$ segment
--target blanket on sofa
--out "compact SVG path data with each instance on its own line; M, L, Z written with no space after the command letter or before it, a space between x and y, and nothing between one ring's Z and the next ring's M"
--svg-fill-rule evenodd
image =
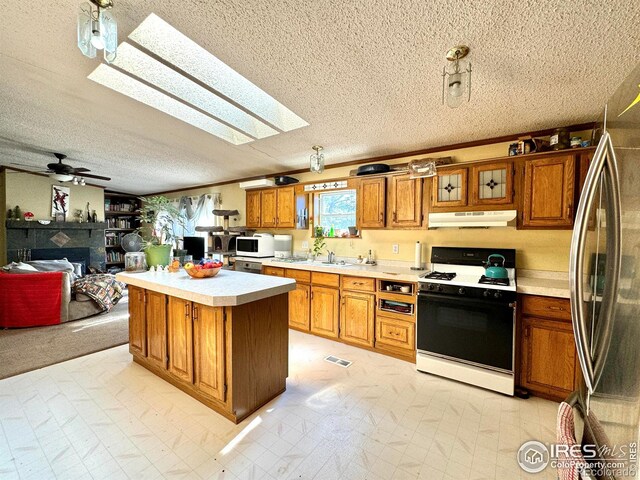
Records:
M83 294L89 297L97 303L106 311L110 311L118 302L122 298L125 285L115 279L114 275L106 274L95 274L93 275L88 275L79 279L74 282L73 287L75 294Z

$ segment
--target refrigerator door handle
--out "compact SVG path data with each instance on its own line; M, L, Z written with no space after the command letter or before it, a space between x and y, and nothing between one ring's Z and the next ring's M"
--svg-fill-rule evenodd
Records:
M620 208L619 181L615 154L609 134L605 132L600 140L587 175L577 210L571 245L569 272L572 322L578 357L589 395L593 393L602 372L611 334L611 316L615 302L620 261ZM587 318L584 311L585 296L584 285L584 264L586 237L588 229L588 216L594 203L599 181L603 175L607 183L607 207L612 213L607 219L610 223L612 238L607 238L607 249L611 248L612 255L607 260L609 275L606 280L601 317L605 320L605 324L599 326L596 345L588 334Z

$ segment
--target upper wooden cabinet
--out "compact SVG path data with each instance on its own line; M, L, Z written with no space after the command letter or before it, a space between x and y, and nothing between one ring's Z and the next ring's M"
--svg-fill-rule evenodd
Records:
M281 187L276 189L276 228L295 228L296 224L296 210L295 191L293 186L288 187Z
M571 228L573 224L574 209L575 181L576 172L574 154L558 154L560 155L524 161L524 177L521 226L525 228L529 227L538 228Z
M498 162L494 163L486 163L470 167L470 180L469 189L470 193L469 204L473 206L482 206L513 205L514 201L514 188L513 184L514 174L514 167L512 162Z
M385 228L386 186L386 177L377 177L379 178L362 179L358 188L357 207L359 211L358 220L358 228Z
M246 191L246 226L252 228L257 228L261 227L261 191Z
M466 206L468 201L467 194L467 186L468 168L458 168L447 169L443 169L433 178L432 189L432 198L431 205L433 209L457 207L457 208Z
M261 190L261 220L260 227L275 228L277 225L277 193L276 189Z
M422 224L422 179L411 179L409 175L399 175L389 177L389 187L387 209L387 226L397 228L405 228L420 227Z

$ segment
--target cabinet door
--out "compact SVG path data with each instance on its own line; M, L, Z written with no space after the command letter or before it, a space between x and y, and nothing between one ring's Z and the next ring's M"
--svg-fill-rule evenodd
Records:
M288 296L289 308L289 326L300 330L309 331L310 327L310 299L311 287L308 285L297 283L295 290L289 292Z
M166 310L167 304L166 296L163 294L146 290L146 306L145 310L146 314L147 344L147 355L148 361L158 367L165 369L167 368L167 314Z
M360 181L358 192L359 225L358 228L384 228L385 224L386 185L386 178L382 177L380 178L364 179Z
M459 207L467 206L467 181L468 171L465 167L460 169L449 169L443 170L434 177L432 181L432 199L431 203L432 207L442 208Z
M175 297L169 297L168 310L168 352L169 362L168 371L182 380L189 382L193 382L193 343L192 302Z
M373 347L374 341L375 295L369 294L350 292L342 292L341 302L342 306L340 316L340 338L350 343Z
M132 286L128 286L129 310L129 349L130 353L135 355L146 356L146 326L145 303L145 291L141 288Z
M411 354L415 349L415 325L413 322L386 317L378 314L376 318L375 343L376 347L398 351L404 354Z
M545 319L523 316L522 364L521 385L533 391L555 399L565 399L575 388L576 359L576 351L571 323L567 321Z
M422 223L422 179L412 179L407 175L390 177L389 200L387 208L388 226L397 228L416 227L420 227Z
M216 307L194 304L193 308L194 350L194 384L202 392L221 401L225 401L225 343L224 320L224 307Z
M561 155L561 156L525 161L524 178L522 227L571 227L573 223L574 204L575 164L573 155Z
M500 162L498 163L483 164L471 167L470 191L471 193L470 205L474 206L493 205L510 206L514 204L513 185L513 164L510 162Z
M277 212L276 219L276 226L279 228L295 228L296 224L295 203L295 192L294 187L281 187L276 190L277 195L276 208Z
M259 228L261 225L260 221L261 219L261 191L246 191L246 227Z
M277 208L277 194L275 189L261 190L261 227L276 228Z
M337 338L339 333L339 290L334 288L314 286L311 289L311 321L310 329L312 333L319 335L333 338Z

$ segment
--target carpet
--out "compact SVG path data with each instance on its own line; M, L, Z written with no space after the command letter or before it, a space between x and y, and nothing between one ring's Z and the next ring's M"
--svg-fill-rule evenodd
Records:
M128 299L126 295L110 312L58 325L18 329L0 330L0 379L9 377L124 344L128 343Z

